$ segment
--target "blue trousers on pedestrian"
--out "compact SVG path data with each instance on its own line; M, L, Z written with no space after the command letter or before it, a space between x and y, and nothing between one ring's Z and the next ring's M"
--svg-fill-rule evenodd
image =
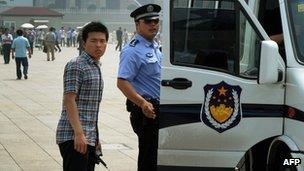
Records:
M7 64L9 64L10 60L10 56L11 44L3 44L2 50L3 50L4 63Z

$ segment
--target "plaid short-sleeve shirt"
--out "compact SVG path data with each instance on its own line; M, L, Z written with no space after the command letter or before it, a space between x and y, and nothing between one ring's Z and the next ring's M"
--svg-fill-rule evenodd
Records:
M95 144L97 137L97 130L96 126L98 119L99 106L102 98L103 86L103 82L102 75L100 69L99 63L93 60L89 55L84 52L82 55L72 59L67 63L65 67L63 79L64 85L64 94L73 92L77 95L76 100L77 107L78 109L80 122L85 135L89 145L95 146ZM66 109L63 102L61 116L57 126L56 136L56 140L57 144L70 140L74 140L74 132L72 127L68 119Z

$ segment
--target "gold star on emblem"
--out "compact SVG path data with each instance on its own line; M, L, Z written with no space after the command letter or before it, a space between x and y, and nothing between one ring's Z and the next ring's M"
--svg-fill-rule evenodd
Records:
M226 94L225 93L229 90L225 89L222 85L221 89L218 89L219 93L219 95L223 95L226 96Z

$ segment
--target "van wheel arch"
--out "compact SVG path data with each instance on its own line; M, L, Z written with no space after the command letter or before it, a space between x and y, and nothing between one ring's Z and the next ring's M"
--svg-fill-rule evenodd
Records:
M291 151L298 151L298 149L295 143L288 137L283 135L283 136L276 137L272 137L264 140L258 143L253 146L246 152L244 156L239 163L238 162L237 168L242 171L297 171L296 167L283 167L283 163L285 158L291 158Z
M283 166L284 159L288 159L292 157L291 154L291 145L279 139L280 140L276 140L276 138L271 144L268 152L267 163L267 171L297 171L296 167L294 166L287 166L289 167Z
M268 150L272 141L273 141L275 137L271 137L260 142L251 147L245 154L239 163L238 162L237 169L238 167L240 171L266 171L267 162Z

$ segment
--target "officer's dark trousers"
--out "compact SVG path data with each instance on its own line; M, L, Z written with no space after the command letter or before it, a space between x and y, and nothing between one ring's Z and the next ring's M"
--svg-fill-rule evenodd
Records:
M134 131L137 134L138 138L139 149L138 162L138 171L156 171L157 165L157 159L158 137L158 126L155 122L150 119L144 117L144 115L141 110L131 111L130 118L131 124Z
M2 46L3 50L2 48L3 51L4 63L7 64L10 62L10 56L11 44L3 44L3 48Z
M23 67L23 74L26 75L27 75L28 71L28 61L27 57L17 57L15 58L16 64L16 71L17 77L19 80L22 76L21 67L21 63Z
M94 171L95 165L95 147L93 146L88 145L87 148L87 152L86 154L82 154L78 152L74 149L74 142L75 141L71 140L59 144L59 147L61 155L63 159L63 171Z

